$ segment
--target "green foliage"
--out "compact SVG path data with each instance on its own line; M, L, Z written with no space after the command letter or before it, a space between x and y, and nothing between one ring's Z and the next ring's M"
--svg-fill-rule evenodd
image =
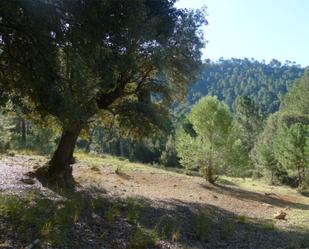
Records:
M90 203L86 200L80 197L80 195L72 195L65 201L60 201L56 202L49 199L36 198L38 197L36 192L29 192L25 198L21 198L13 195L0 195L0 215L9 219L13 229L23 238L28 240L29 230L31 227L31 232L37 236L41 236L41 243L48 243L51 245L58 247L66 240L66 233L70 231L71 226L79 220L82 212L89 211L90 207Z
M160 150L162 150L162 145L158 137L153 137L155 138L145 138L140 141L141 142L131 144L131 150L130 157L132 160L136 160L140 162L147 163L151 163L156 162L157 164L160 156Z
M113 1L88 0L81 2L77 0L50 2L31 0L27 1L8 1L0 3L0 49L1 53L0 74L0 89L12 103L15 109L19 108L22 112L30 116L36 115L41 118L52 118L62 130L64 140L60 138L60 143L70 140L70 144L62 144L54 155L51 165L61 165L65 168L71 159L77 137L82 129L88 129L89 123L105 112L101 120L106 125L112 120L120 135L134 139L139 139L143 136L150 136L161 131L167 131L169 127L168 108L174 101L184 98L188 83L193 81L201 64L201 49L204 45L204 39L200 31L201 27L207 24L204 10L177 9L174 5L175 1L164 0L154 1L129 1L125 0Z
M308 129L309 125L308 106L309 102L307 97L309 93L308 84L309 81L308 72L305 72L304 76L298 80L296 82L284 98L281 110L268 118L267 123L255 146L254 152L257 166L261 166L267 169L271 172L271 176L272 183L276 175L282 182L293 183L293 179L297 179L298 186L302 188L308 171Z
M142 227L138 227L133 234L128 246L129 249L146 249L154 247L157 239L155 234L152 232L150 232L143 228Z
M305 177L305 173L309 165L309 150L308 146L309 136L309 126L300 123L296 123L288 127L284 124L277 132L274 142L274 149L275 155L278 161L284 168L293 172L297 172L297 176L300 187L301 186Z
M0 151L7 149L15 150L32 151L41 154L48 154L52 152L56 145L57 137L55 134L58 128L55 122L51 119L39 120L36 116L30 117L21 114L19 110L14 111L8 103L6 106L1 108L0 121Z
M157 236L163 239L170 239L175 241L175 240L179 239L180 235L180 228L176 219L173 217L169 215L165 215L161 217L160 217L153 230L156 232Z
M275 222L271 220L269 221L265 221L267 222L263 223L262 227L264 228L262 229L269 230L275 230Z
M283 182L291 184L293 183L293 178L296 178L299 185L302 183L307 171L308 165L308 117L295 113L278 112L268 118L267 123L264 130L259 137L254 149L254 157L257 168L261 167L271 172L271 182L274 183L277 179Z
M0 114L0 152L6 151L10 147L10 143L12 139L13 133L12 131L14 127L13 122L7 115Z
M1 194L0 199L0 206L1 214L8 216L14 221L18 216L20 211L23 207L23 206L22 202L16 197L14 196L2 196ZM18 222L17 220L16 223Z
M257 137L260 132L262 131L263 127L263 118L260 112L259 108L251 98L246 96L242 96L237 99L236 104L236 120L239 125L243 135L242 136L242 140L244 145L247 152L248 153L250 153L253 147Z
M309 91L309 71L307 70L306 70L303 76L299 79L298 79L285 96L282 105L282 109L287 111L309 115L309 101L308 97Z
M129 198L127 202L127 208L126 206L127 212L126 217L129 223L133 223L137 221L140 212L141 206L141 205L139 201L135 199L131 198Z
M176 149L175 140L172 135L169 135L167 138L166 145L165 143L165 148L162 152L160 158L160 163L166 166L171 167L179 166L179 158L178 158Z
M119 218L120 214L119 208L117 204L116 203L112 203L108 208L104 214L104 216L106 220L109 225L113 225L114 222Z
M216 98L214 97L205 97L200 100L198 104L193 107L188 117L196 136L193 136L185 131L183 128L180 128L176 135L176 148L182 165L188 169L199 168L202 174L208 181L213 182L215 181L214 176L228 171L228 169L236 165L240 162L238 155L242 154L241 151L242 145L240 141L237 137L237 130L234 125L233 119L227 107Z
M208 240L210 235L211 227L211 220L202 212L200 212L194 216L194 227L194 231L199 240L204 242Z
M236 221L239 223L240 223L244 224L248 222L248 217L245 215L239 215L236 217Z
M298 191L303 195L309 197L309 177L308 168L307 171L302 183L303 184L299 187Z
M43 236L44 235L46 239L51 233L55 231L55 225L53 221L52 223L52 218L47 220L47 217L45 217L45 214L52 210L49 201L42 200L37 203L35 207L29 208L25 208L26 203L18 197L14 196L0 196L0 213L10 219L13 227L18 231L21 237L26 233L26 229L31 227L35 233L41 231Z
M266 123L265 127L263 131L259 136L255 144L252 155L255 163L256 169L259 174L265 174L264 170L271 172L270 182L274 184L275 176L279 174L283 170L277 159L274 152L273 145L275 136L278 129L279 123L279 113L276 113L269 116Z
M55 148L57 140L57 138L55 135L54 131L48 127L41 127L36 125L29 122L27 122L28 126L27 132L26 135L26 140L25 144L19 142L20 139L18 138L19 134L14 134L16 138L12 141L13 147L13 148L20 149L26 149L34 151L38 152L37 153L46 155L52 153L52 152Z
M221 229L220 234L220 238L223 240L229 239L227 238L233 233L235 229L235 225L234 223L230 221L226 221L223 225L223 227Z
M257 104L263 115L276 112L279 108L282 96L289 90L289 88L297 78L301 77L305 70L299 66L287 61L283 64L274 59L268 64L264 62L259 62L253 59L233 59L227 60L221 59L215 63L210 61L205 65L200 78L189 90L189 94L188 99L191 104L196 102L200 97L208 95L214 95L227 104L231 109L235 110L235 101L240 96L249 96Z

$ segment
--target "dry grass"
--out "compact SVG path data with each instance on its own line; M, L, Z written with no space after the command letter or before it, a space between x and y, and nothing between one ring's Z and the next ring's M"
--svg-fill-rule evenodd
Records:
M97 186L104 187L107 191L123 197L138 196L159 200L174 199L180 200L188 203L192 202L205 203L211 204L232 212L238 217L258 218L266 221L273 218L273 214L280 210L285 210L288 214L287 221L279 221L275 220L270 226L267 221L265 227L277 227L288 230L307 230L309 227L309 198L300 195L295 189L285 186L271 186L261 180L254 180L250 178L242 178L222 177L218 185L216 186L208 184L200 177L189 176L157 167L136 163L110 156L105 156L101 157L77 152L76 156L79 163L75 173L80 182L91 182ZM88 167L95 167L89 170ZM114 172L118 169L117 173Z
M13 213L17 210L23 216L13 215L23 220L27 220L37 225L40 236L55 240L53 236L57 231L55 224L61 227L69 216L69 224L75 224L80 219L98 219L92 217L94 212L96 217L104 221L107 231L118 232L119 226L123 227L123 221L128 228L127 243L132 248L142 247L144 242L146 247L162 240L183 243L186 237L192 233L191 242L203 243L195 248L224 248L223 244L234 243L230 248L236 248L235 243L245 248L260 248L259 240L263 238L265 248L280 248L285 245L289 248L304 248L309 247L309 243L307 239L309 232L309 198L302 196L294 189L283 186L270 186L266 182L243 178L222 177L217 185L208 184L201 177L184 175L184 173L164 169L156 166L132 163L125 159L108 156L98 156L77 152L75 156L77 161L73 168L74 176L78 183L78 189L82 191L93 191L88 196L84 207L73 209L81 203L81 197L67 197L69 201L62 209L54 211L58 215L51 219L42 212L43 218L38 220L32 216L32 209L23 214L19 201L2 202L2 211L6 209ZM12 157L4 157L0 163L9 165L8 170L13 168L27 170L47 161L46 158L35 156L18 156ZM272 215L283 209L288 214L286 220L274 220ZM32 203L36 194L27 193L25 203ZM93 193L97 196L103 194L103 199L88 201L94 198ZM66 210L76 210L67 215ZM13 183L18 182L18 174ZM34 208L34 213L41 213ZM27 223L23 226L27 231ZM103 223L98 225L101 228Z

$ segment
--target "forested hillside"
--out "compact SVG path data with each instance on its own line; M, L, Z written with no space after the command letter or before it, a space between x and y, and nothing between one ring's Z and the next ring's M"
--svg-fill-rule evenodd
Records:
M259 106L263 114L268 114L277 111L280 105L280 101L282 97L293 83L294 80L302 76L304 69L292 62L288 61L282 63L274 59L269 64L252 59L234 59L226 60L222 59L214 63L210 61L208 63L204 64L200 79L189 88L188 99L190 103L194 103L201 97L207 95L214 95L225 102L234 111L235 100L240 96L250 96Z

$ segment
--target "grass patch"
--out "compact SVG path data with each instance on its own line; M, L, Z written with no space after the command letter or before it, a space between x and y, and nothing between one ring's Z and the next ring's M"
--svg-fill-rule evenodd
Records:
M275 230L275 222L271 220L267 221L266 222L262 224L262 228L266 230Z
M165 215L161 217L160 217L154 228L154 230L158 236L159 237L162 239L169 239L173 241L178 241L180 238L181 234L180 227L176 219L173 217L169 215Z
M127 199L126 212L126 218L129 223L136 223L138 219L142 206L141 202L137 199L133 198L129 198Z
M117 219L119 219L120 215L119 205L118 207L117 203L112 203L108 208L104 214L104 217L107 222L107 225L108 223L111 227L114 224Z
M130 240L128 245L128 249L148 249L154 247L156 243L157 239L157 237L154 231L149 231L142 227L138 227L133 234Z
M235 229L235 225L232 221L228 221L224 223L221 228L220 233L220 235L219 233L221 239L224 240L228 239L228 237L232 234Z
M244 224L248 222L249 221L249 217L248 217L245 215L240 215L236 216L236 221L239 223Z
M19 236L26 240L29 240L29 233L35 234L42 239L42 243L47 242L51 243L53 245L60 245L66 238L66 233L70 227L78 221L82 212L89 210L87 203L83 199L73 196L72 198L65 201L55 202L48 199L40 199L36 200L36 196L32 192L22 199L13 195L0 195L0 215L7 219L12 227L17 232Z
M200 212L194 216L193 223L194 231L199 240L204 242L209 240L211 224L212 223L211 221L204 212Z
M130 160L119 157L117 157L109 155L101 155L89 154L79 151L78 151L74 153L74 155L79 163L80 162L89 166L106 167L112 167L115 171L121 169L121 171L126 172L151 172L156 173L173 174L177 174L174 172L170 172L159 167L155 167L153 166L140 163L129 162L129 161Z

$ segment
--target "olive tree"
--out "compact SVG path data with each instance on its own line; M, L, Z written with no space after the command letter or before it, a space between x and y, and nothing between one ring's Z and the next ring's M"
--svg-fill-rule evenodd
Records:
M199 28L206 23L204 12L185 9L178 9L174 6L175 0L83 0L57 0L53 1L35 0L26 1L0 1L0 99L9 100L29 115L40 115L41 118L52 119L57 122L62 132L59 144L49 164L47 177L65 185L70 185L73 181L71 163L76 142L81 131L98 116L109 113L121 128L128 128L131 137L164 129L168 106L175 99L180 99L184 96L187 84L193 81L200 64L201 50L205 43Z

